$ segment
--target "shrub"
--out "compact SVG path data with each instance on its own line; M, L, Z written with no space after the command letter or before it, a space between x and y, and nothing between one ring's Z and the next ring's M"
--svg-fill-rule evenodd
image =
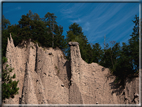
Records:
M14 98L14 95L18 94L18 92L19 88L17 86L19 81L18 81L13 80L15 81L11 80L17 77L16 76L15 74L12 76L10 76L10 74L13 70L13 68L9 67L9 66L7 63L6 65L3 69L2 74L2 98L3 102L5 99ZM7 62L7 58L3 57L3 61L2 59L3 64Z

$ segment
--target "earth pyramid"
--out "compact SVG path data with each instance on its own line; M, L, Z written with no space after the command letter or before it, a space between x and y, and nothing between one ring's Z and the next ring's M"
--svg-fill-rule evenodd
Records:
M127 79L126 84L124 88L120 87L117 87L115 83L114 84L115 76L111 76L109 69L102 66L96 63L87 64L81 57L79 46L79 43L75 42L69 42L71 57L70 55L71 60L69 61L66 59L64 53L58 48L52 49L54 48L47 48L38 46L38 44L31 42L31 40L27 41L23 41L22 43L15 47L11 35L9 40L8 38L7 50L6 51L6 56L8 60L7 64L8 64L14 69L12 73L16 73L16 79L14 80L19 80L18 86L19 88L19 93L13 98L7 99L4 104L139 104L139 78L137 77L132 80Z

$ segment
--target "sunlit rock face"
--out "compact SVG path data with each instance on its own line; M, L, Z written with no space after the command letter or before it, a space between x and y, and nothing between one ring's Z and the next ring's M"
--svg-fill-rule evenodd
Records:
M109 69L99 65L99 64L95 63L87 64L81 57L81 55L78 42L69 42L70 49L71 59L72 60L68 61L62 51L58 48L55 49L51 48L47 48L41 47L34 43L29 40L23 42L19 45L15 47L13 41L12 37L10 35L10 40L8 39L7 49L6 56L8 60L7 64L8 64L14 69L11 75L14 73L17 75L15 80L19 80L18 86L19 88L19 94L15 95L15 97L6 100L4 104L139 104L139 77L135 78L131 81L127 79L126 84L124 88L121 87L117 88L114 82L115 77L110 75Z

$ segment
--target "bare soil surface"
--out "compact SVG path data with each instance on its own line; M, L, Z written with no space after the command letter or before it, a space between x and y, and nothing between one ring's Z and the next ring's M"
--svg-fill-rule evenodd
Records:
M19 94L15 95L16 97L5 100L5 104L139 104L139 78L137 77L132 80L127 79L125 87L117 87L116 82L114 84L115 76L111 76L109 69L99 65L99 64L95 63L87 64L81 57L79 46L79 44L75 42L69 42L71 55L71 61L67 61L62 51L58 48L55 49L51 48L46 48L40 47L36 44L30 41L24 42L20 45L15 47L12 39L10 36L10 41L8 38L8 42L6 56L8 59L8 64L14 69L12 73L16 73L16 80L19 80L18 86L19 88Z

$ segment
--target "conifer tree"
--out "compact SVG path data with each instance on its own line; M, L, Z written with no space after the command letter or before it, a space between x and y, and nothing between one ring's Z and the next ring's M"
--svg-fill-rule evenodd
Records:
M17 77L16 76L15 73L12 77L10 74L12 72L13 68L9 67L9 65L7 64L5 65L3 65L2 78L2 98L3 102L5 99L14 98L14 95L18 94L18 92L19 88L17 86L19 81L18 81L13 80L15 81L11 80ZM3 64L5 64L7 62L7 58L5 57L3 57L2 62L3 60Z

